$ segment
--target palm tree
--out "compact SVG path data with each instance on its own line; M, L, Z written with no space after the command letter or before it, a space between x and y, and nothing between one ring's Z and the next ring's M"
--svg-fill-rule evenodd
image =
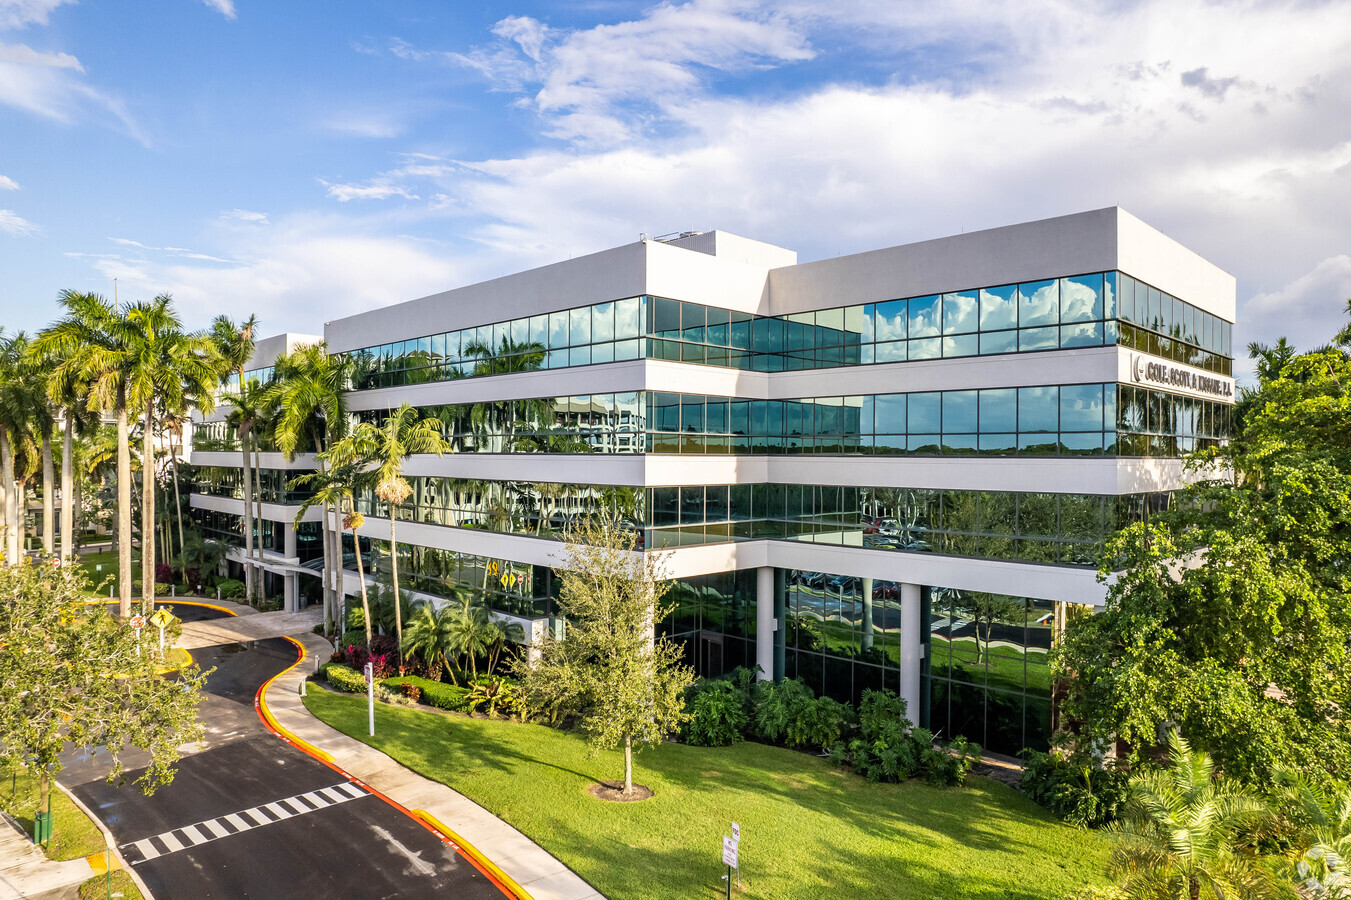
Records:
M228 552L228 545L220 541L205 537L199 530L194 529L187 532L178 560L186 584L190 585L188 574L190 570L196 570L200 579L207 579L209 575L215 575L220 562Z
M77 430L83 435L93 432L98 424L97 416L90 413L84 404L88 386L75 376L72 370L62 365L66 360L49 352L39 355L48 374L46 389L51 402L61 410L62 440L60 486L61 506L60 514L61 558L67 561L75 552L75 455L75 434Z
M1170 761L1165 769L1138 774L1130 780L1131 801L1125 818L1108 829L1117 840L1110 862L1115 875L1122 877L1125 896L1142 900L1255 900L1277 896L1279 885L1255 846L1261 828L1271 817L1264 802L1241 786L1220 779L1207 753L1193 750L1177 732L1169 734Z
M275 361L276 380L269 390L269 399L280 411L275 423L276 445L288 460L293 460L299 447L311 444L319 457L320 470L324 471L328 464L323 452L346 433L349 418L345 390L352 366L349 357L328 355L323 344L301 348ZM338 602L338 580L341 570L341 532L336 526L337 507L324 503L322 535L324 558L324 600L326 632L332 633Z
M1314 782L1294 772L1279 772L1277 776L1278 789L1276 793L1280 808L1293 833L1290 838L1293 879L1302 885L1309 896L1325 898L1343 898L1351 895L1351 786L1343 784L1327 785Z
M469 598L465 596L462 606L457 608L449 627L451 648L457 659L467 656L471 673L471 681L477 678L477 657L488 653L497 640L500 630L493 621L490 613L484 607L471 607Z
M398 594L398 546L396 534L397 508L410 496L412 489L401 475L404 458L411 454L424 453L443 454L452 448L443 436L441 420L431 417L419 419L417 410L405 403L388 415L381 425L363 421L350 435L334 447L333 453L345 462L372 466L376 496L389 506L391 568L393 589ZM401 615L396 604L396 641L402 645Z
M134 377L138 362L134 352L135 330L127 320L127 307L111 303L98 295L64 290L58 301L65 311L65 316L39 336L36 343L39 352L61 360L52 374L58 378L87 384L86 405L90 411L113 411L116 423L117 478L118 591L121 616L129 616L132 587L131 568L132 543L131 536L131 460L129 443L128 410L143 408L151 384L146 377Z
M135 362L130 371L131 383L143 411L142 488L142 601L144 606L154 597L155 529L155 489L154 438L157 403L169 410L185 409L189 397L196 398L202 413L210 412L213 405L212 388L220 375L214 345L202 335L184 333L170 296L162 293L151 301L132 304L126 313Z
M440 680L444 671L449 667L448 654L454 654L456 646L454 639L455 619L459 613L459 608L446 605L438 609L429 603L420 603L407 623L401 648L405 656L421 657L428 667L429 675L435 680Z
M260 592L258 585L258 572L254 564L258 556L255 550L255 498L261 503L261 497L256 495L252 475L258 452L257 431L266 415L267 401L263 388L254 380L248 380L238 393L228 393L221 396L221 402L232 407L226 422L238 433L243 456L242 479L244 495L245 574L246 592L250 602L254 602ZM262 520L260 509L257 519Z
M37 387L32 366L31 345L26 335L20 332L7 340L0 334L0 483L0 495L3 499L4 557L7 564L14 565L19 559L26 508L26 485L34 455L32 451L34 431L40 429L46 408L45 397Z
M248 387L244 378L245 366L253 355L255 347L254 334L258 322L255 315L240 323L236 323L222 314L213 321L210 335L220 361L220 384L227 387L232 375L239 376L234 399L248 396ZM254 503L252 483L250 477L250 440L257 410L254 415L241 416L240 422L247 420L247 431L240 425L241 451L243 456L245 561L245 592L250 601L256 596L256 571L252 564L254 557ZM228 395L221 398L223 402L231 402Z
M366 634L366 645L368 649L372 639L371 612L365 579L358 531L364 525L364 516L354 509L354 496L365 488L369 477L358 464L339 464L334 457L335 451L342 451L342 442L329 450L327 462L332 466L324 470L297 477L288 483L293 487L309 487L314 491L300 506L295 519L296 527L301 523L306 512L314 505L331 506L343 514L342 527L352 531ZM342 574L342 553L338 553L338 574ZM342 591L342 581L337 585Z

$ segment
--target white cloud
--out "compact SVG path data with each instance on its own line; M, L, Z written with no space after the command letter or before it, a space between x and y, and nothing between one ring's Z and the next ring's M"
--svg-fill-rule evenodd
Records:
M407 188L397 184L384 177L378 177L365 184L352 184L330 183L321 179L320 183L325 185L327 195L341 202L347 202L352 200L385 199L395 196L410 200L418 200L418 196L409 192Z
M236 18L236 12L233 0L201 0L204 4L220 13L228 19L232 20Z
M0 190L19 190L19 185L13 179L6 176L0 175Z
M1246 359L1248 341L1273 344L1282 336L1286 337L1299 349L1306 350L1326 344L1337 331L1346 325L1347 302L1351 297L1351 255L1340 254L1322 260L1311 270L1274 291L1260 293L1250 298L1241 308L1241 321L1246 337L1245 344L1235 347L1236 363L1246 372L1251 372L1253 364Z
M221 229L219 253L234 259L223 264L202 265L194 258L127 258L122 256L88 255L85 259L105 278L118 277L122 290L130 296L151 296L164 291L173 294L190 326L202 327L223 308L260 315L264 334L288 331L311 333L322 330L323 321L438 291L463 282L456 265L435 247L407 237L365 237L379 226L375 221L302 217L255 229Z
M59 6L75 0L0 0L0 30L21 28L31 24L47 25L49 13Z
M16 236L30 236L38 232L39 226L22 218L12 211L5 209L0 209L0 232Z
M344 113L331 117L322 123L327 130L359 137L380 138L392 138L404 133L405 127L398 115L388 111L355 111Z
M220 218L227 221L236 221L253 224L268 224L268 215L264 213L236 208L222 214Z

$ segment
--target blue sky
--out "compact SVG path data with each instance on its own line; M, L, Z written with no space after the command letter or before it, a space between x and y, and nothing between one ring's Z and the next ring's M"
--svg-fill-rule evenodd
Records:
M630 241L641 232L720 228L782 244L811 259L1119 203L1238 276L1242 341L1288 335L1305 345L1330 335L1351 292L1351 3L1072 2L745 0L470 4L422 1L280 3L251 0L0 0L0 326L33 330L52 320L58 290L72 288L138 298L170 291L193 326L222 311L259 314L265 331L316 331L325 319Z

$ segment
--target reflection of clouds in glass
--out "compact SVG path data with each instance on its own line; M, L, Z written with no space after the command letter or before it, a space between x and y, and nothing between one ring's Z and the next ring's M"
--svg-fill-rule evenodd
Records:
M880 342L904 339L907 337L907 306L904 300L878 304L876 308L875 325L876 332L875 339Z
M943 334L957 334L975 332L977 328L977 301L974 292L943 294L943 305L944 311Z
M1008 286L980 290L980 326L982 330L990 330L1017 327L1016 285Z
M1030 326L1056 324L1059 312L1059 300L1056 280L1019 285L1020 304L1020 326L1025 327Z
M924 337L935 336L940 333L940 315L941 311L940 298L936 296L914 298L909 301L909 324L911 337Z
M593 307L592 326L592 341L608 341L614 339L614 325L613 304L600 304Z
M1074 322L1092 320L1100 318L1099 291L1077 279L1062 279L1060 286L1061 290L1062 322Z

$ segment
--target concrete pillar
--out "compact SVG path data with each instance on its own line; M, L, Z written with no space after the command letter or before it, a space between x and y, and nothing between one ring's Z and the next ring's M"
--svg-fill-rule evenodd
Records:
M922 623L921 606L921 586L903 582L900 586L900 695L907 703L907 717L918 723L921 707Z
M284 593L283 609L287 612L299 612L298 599L298 575L292 572L283 575ZM297 539L295 529L290 524L282 525L284 537L284 556L289 559L295 558L297 554Z
M781 681L785 676L786 670L787 592L787 570L775 567L773 571L773 613L775 629L773 636L773 661L772 677L775 682Z
M874 621L873 602L874 580L870 578L862 578L862 605L863 611L861 633L861 650L866 651L872 649L874 642Z
M774 676L774 644L776 623L774 605L774 567L761 567L757 569L756 630L756 663L762 671L758 677L762 680L772 680Z

